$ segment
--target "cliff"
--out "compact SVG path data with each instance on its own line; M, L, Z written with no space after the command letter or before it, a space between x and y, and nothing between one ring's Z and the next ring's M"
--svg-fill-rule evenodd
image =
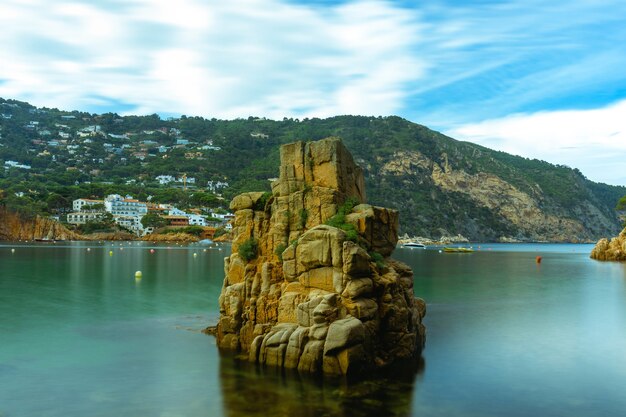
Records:
M53 220L37 216L33 218L25 218L4 208L0 207L0 240L6 240L10 241L21 240L47 239L52 240L75 240L82 239L83 237L69 230L57 222Z
M624 228L618 236L609 240L605 238L598 241L591 253L591 258L603 261L626 261L626 228Z
M546 184L541 185L529 173L500 163L497 159L484 156L494 151L474 149L476 145L453 142L442 148L442 154L428 156L417 150L398 151L380 160L377 170L381 185L390 191L381 190L393 204L401 204L402 199L408 201L407 207L413 207L412 220L417 219L418 229L427 235L440 236L458 232L472 240L485 241L537 241L574 242L593 241L601 236L616 230L617 220L614 211L602 204L586 186L585 180L567 172L551 172L549 168L545 168L544 175L548 180L556 174L565 177L553 179L559 190L548 190ZM422 201L416 201L411 192L420 193L423 197ZM528 166L532 168L532 173L541 172L528 161ZM430 203L431 209L422 206ZM438 213L432 213L432 208L436 208Z
M240 352L253 362L297 370L301 372L343 375L369 371L403 360L416 360L423 347L426 332L421 320L425 314L425 303L413 295L413 274L409 267L389 257L397 243L398 211L365 204L363 173L339 139L329 138L317 142L284 144L280 149L280 178L272 184L272 194L244 193L232 199L231 208L235 213L232 255L225 259L225 277L220 297L220 319L216 330L219 348Z

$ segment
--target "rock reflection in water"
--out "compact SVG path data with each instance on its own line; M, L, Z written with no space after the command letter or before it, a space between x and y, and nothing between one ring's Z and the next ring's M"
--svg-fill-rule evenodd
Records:
M344 378L338 379L327 379L283 371L277 368L266 368L240 360L228 355L222 355L220 361L220 375L225 414L230 417L266 416L270 415L279 416L328 417L359 416L407 416L411 414L413 393L416 377L422 374L425 364L421 356L419 362L411 366L405 365L378 375L351 381Z

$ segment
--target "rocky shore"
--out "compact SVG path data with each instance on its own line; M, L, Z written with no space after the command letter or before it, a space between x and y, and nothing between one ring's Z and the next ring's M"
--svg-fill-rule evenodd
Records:
M14 241L23 240L83 240L84 237L68 229L56 221L46 218L38 216L30 218L26 218L15 213L9 211L0 206L0 240Z
M398 212L365 204L365 192L362 172L340 140L331 138L311 143L296 142L281 147L280 179L272 184L272 194L246 193L233 198L231 208L235 213L232 254L225 259L225 277L220 297L220 318L216 331L218 345L222 349L238 352L250 361L265 365L297 370L303 373L323 373L329 375L344 375L372 371L403 361L414 361L419 358L425 339L425 329L422 323L426 310L425 302L413 295L413 273L409 267L389 257L397 244Z
M142 237L126 232L121 232L95 233L87 235L79 234L70 230L56 221L39 216L28 218L12 212L0 207L0 241L31 241L35 240L58 241L64 241L68 240L77 241L123 241L140 240L154 242L196 242L201 239L197 236L186 233L153 234Z
M590 258L603 261L626 261L626 228L624 228L617 237L610 239L611 240L604 238L598 241L591 253Z

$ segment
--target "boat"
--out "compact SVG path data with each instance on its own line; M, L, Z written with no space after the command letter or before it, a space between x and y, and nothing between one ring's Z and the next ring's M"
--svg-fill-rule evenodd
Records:
M426 247L424 244L416 242L408 242L403 244L403 247L412 248L417 248L426 249Z
M474 252L474 248L458 247L444 247L442 252L449 253L470 253Z

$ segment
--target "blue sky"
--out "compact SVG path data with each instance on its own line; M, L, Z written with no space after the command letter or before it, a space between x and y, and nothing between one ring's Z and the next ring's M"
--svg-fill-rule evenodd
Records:
M626 186L626 23L626 3L622 0L520 1L429 1L231 0L227 2L207 0L105 0L87 1L0 0L0 97L30 101L33 105L82 110L97 113L111 111L123 114L183 114L222 118L261 116L277 119L285 117L325 117L342 114L398 115L458 138L520 155L579 168L589 179Z

